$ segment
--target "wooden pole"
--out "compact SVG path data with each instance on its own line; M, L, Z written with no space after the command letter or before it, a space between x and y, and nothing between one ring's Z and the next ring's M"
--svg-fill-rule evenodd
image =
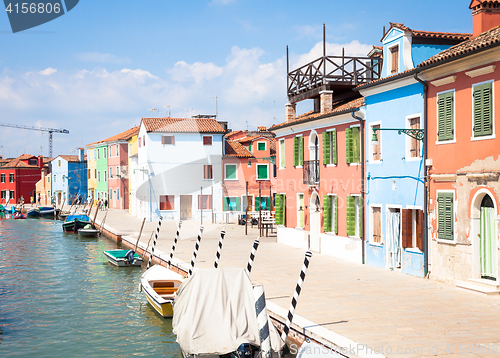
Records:
M249 204L248 191L248 186L249 184L247 180L246 183L246 199L245 216L245 235L248 235L247 231L248 223L248 208Z
M103 226L107 216L108 210L106 210L106 212L102 222L101 223L100 228L100 232L99 234L101 235L103 230Z
M145 255L148 251L149 245L154 233L154 231L153 231L150 236L150 239L149 239L146 247L141 256L143 259Z
M63 203L60 210L59 214L59 216L61 212L62 213L65 202L66 197L65 199L64 197L63 202ZM57 206L54 210L56 211Z
M94 215L93 222L92 222L94 226L94 230L95 228L95 224L97 215L99 210L99 206L96 206L96 211Z
M137 249L138 243L139 243L142 232L145 222L146 218L143 218L143 220L140 230L136 244L134 249L134 253Z

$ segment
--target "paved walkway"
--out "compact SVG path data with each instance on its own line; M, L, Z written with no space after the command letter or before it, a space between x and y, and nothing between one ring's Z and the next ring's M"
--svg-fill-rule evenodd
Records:
M360 354L373 352L392 357L487 357L500 356L500 296L486 297L481 294L459 289L450 285L406 275L400 272L381 269L366 265L358 265L325 255L313 253L296 311L297 314L360 345L351 350ZM252 283L264 285L267 300L287 310L304 260L305 251L276 243L276 236L261 239L251 275ZM249 236L244 235L244 226L230 224L225 226L226 234L221 255L220 267L245 267L258 230L248 228ZM220 231L224 226L206 223L196 267L213 267ZM136 238L143 220L128 215L126 211L110 210L105 224L121 234ZM188 221L182 225L181 238L174 257L185 262L190 262L200 222ZM176 222L163 222L155 253L160 250L169 255L176 229ZM152 232L156 230L157 222L146 222L141 242L147 243ZM103 214L99 213L97 223L102 220Z

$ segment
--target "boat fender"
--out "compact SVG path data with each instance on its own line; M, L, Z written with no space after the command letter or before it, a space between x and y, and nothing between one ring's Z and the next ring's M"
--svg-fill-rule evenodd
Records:
M134 260L135 261L134 257L134 253L136 253L132 250L130 250L126 253L125 257L127 261L129 264L133 264Z

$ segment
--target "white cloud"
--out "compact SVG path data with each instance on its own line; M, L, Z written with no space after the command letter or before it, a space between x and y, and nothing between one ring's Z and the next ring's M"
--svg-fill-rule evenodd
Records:
M42 71L37 72L42 75L48 76L52 74L57 72L57 69L54 69L50 67Z
M212 63L204 63L196 62L190 65L183 61L178 61L174 66L174 68L169 69L168 72L171 76L173 80L180 82L185 81L189 79L193 79L197 85L201 85L204 81L213 79L220 76L223 70L219 67Z
M118 64L125 63L129 63L130 59L127 57L120 57L112 54L104 53L93 52L90 52L86 53L81 53L76 55L76 57L85 62L109 63L114 63Z

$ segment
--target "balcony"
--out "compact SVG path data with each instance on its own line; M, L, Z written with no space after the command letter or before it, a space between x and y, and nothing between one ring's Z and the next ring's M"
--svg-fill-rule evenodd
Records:
M309 185L315 185L319 184L319 178L320 180L319 171L319 160L312 160L310 161L304 161L303 164L303 183Z

